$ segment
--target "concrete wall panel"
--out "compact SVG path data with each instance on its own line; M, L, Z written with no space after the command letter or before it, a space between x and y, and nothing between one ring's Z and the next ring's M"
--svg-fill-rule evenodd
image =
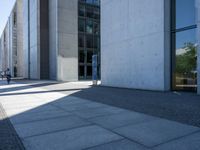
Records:
M23 0L17 0L17 56L18 54L17 59L17 64L18 68L17 66L18 70L17 68L17 74L19 77L23 77L24 67L23 68L24 64L24 59L23 55L24 57L23 44Z
M165 15L166 15L164 10L169 8L169 4L167 8L164 0L101 0L101 25L102 29L101 36L101 63L102 67L101 70L102 84L104 85L139 89L158 90L169 90L170 86L170 79L165 76L169 76L170 64L170 60L169 56L170 50L169 46L166 49L165 44L168 43L169 44L170 39L168 39L170 34L169 27L169 19L165 20ZM165 59L166 56L169 59Z
M49 67L50 79L56 80L57 78L57 52L58 48L57 45L58 47L57 40L57 0L49 0L49 59L50 59L49 63Z
M57 45L58 43L57 49L58 47L57 55L58 59L57 60L57 78L58 80L67 81L77 81L78 79L78 1L76 0L58 0L57 6L58 4L57 16L58 18L57 23L57 41L58 39Z

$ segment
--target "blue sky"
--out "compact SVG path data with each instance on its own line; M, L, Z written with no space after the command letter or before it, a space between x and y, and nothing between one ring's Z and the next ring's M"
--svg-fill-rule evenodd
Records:
M15 1L16 0L0 0L0 37L5 26L9 16L14 5Z

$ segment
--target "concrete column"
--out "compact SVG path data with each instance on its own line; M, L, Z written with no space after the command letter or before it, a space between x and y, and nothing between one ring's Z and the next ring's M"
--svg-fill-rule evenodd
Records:
M67 81L77 81L78 79L78 0L61 0L59 1L58 2L58 30L58 56L57 60L58 64L57 69L57 74L58 80Z
M17 73L18 77L23 77L24 67L23 68L24 64L24 59L23 55L24 57L23 44L23 0L17 0Z
M49 0L49 61L49 70L50 76L49 74L50 79L55 80L57 80L57 61L58 45L58 32L57 28L58 8L57 1L59 0Z

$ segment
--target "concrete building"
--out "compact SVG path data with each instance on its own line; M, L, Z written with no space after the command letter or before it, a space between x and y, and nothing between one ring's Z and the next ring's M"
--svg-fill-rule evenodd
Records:
M23 37L24 35L23 42L24 57L25 59L24 68L25 68L24 72L24 76L25 78L38 79L47 79L49 75L49 59L48 55L49 51L48 43L49 45L48 34L48 0L23 0L23 19L24 17L23 24Z
M1 38L1 58L0 62L1 60L1 65L2 71L5 71L8 67L9 69L10 64L8 63L10 62L9 59L9 24L8 21L2 33Z
M99 0L91 0L87 1L81 0L24 0L23 6L24 22L24 54L26 69L23 75L27 78L36 79L49 79L65 81L76 81L80 79L91 79L92 73L92 65L91 61L93 53L99 55L100 49L100 15Z
M22 2L21 0L17 0L13 8L9 17L5 28L2 34L1 39L1 70L5 71L8 68L10 68L11 73L12 77L22 77L23 71L23 54L22 56L23 50L22 46L23 47L22 42L23 38L22 29L23 28L22 23L22 19L21 10Z
M199 91L200 77L200 58L199 49L198 45L200 36L196 36L199 31L199 0L101 0L101 67L101 80L103 85L138 89L163 91L176 90L186 90ZM180 53L180 49L184 49L181 54Z

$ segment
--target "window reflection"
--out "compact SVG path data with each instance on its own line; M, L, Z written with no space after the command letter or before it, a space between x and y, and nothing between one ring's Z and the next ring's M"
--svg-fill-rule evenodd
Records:
M93 21L91 20L87 20L86 23L86 32L92 34L93 32Z
M187 90L196 90L197 80L197 43L195 38L196 30L194 29L190 30L189 30L177 33L176 36L176 66L175 68L176 72L175 76L176 74L176 89Z
M79 35L78 42L79 47L84 47L84 36L83 35Z
M197 89L197 43L196 36L195 15L195 0L176 0L175 7L176 11L172 10L177 14L173 15L175 16L176 23L172 29L172 35L174 39L172 47L174 47L174 53L175 57L173 61L173 86L174 90L179 90L196 91ZM173 29L177 29L175 31L175 33ZM171 1L174 2L174 0Z
M84 19L80 19L79 22L79 23L78 27L80 32L85 32L85 20Z
M92 63L92 61L93 51L88 51L87 54L87 63Z
M85 61L85 54L83 50L80 50L79 53L79 63L84 63Z
M79 16L80 16L84 17L85 15L85 7L82 5L80 5L79 8Z
M195 24L195 0L176 0L176 29L183 28L187 26L190 26Z
M86 44L87 48L93 48L93 36L89 35L87 35L86 43L87 45Z
M99 3L100 5L100 0L79 0L79 12L78 29L79 33L78 37L79 45L79 79L91 79L92 73L92 55L97 54L99 59L100 51L100 10ZM98 65L98 71L100 71L100 60L98 59L99 64ZM98 72L99 78L100 76L100 72Z

